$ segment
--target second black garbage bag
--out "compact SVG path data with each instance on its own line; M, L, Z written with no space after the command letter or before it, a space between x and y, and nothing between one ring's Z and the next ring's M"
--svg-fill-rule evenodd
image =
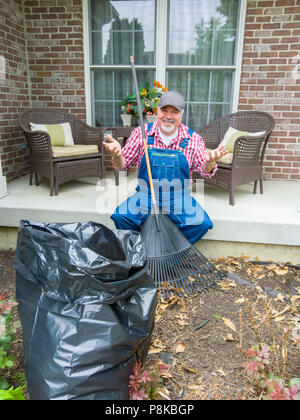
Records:
M17 299L23 331L23 342L25 362L25 371L30 398L34 400L84 399L93 400L128 400L128 380L136 361L143 363L147 354L154 324L157 295L156 289L152 279L148 277L148 269L144 246L138 233L129 231L111 230L104 226L93 222L79 223L38 223L22 219L19 230L15 262Z

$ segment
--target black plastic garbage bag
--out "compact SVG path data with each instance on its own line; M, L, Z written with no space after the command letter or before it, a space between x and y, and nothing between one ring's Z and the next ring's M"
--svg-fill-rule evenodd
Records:
M136 361L143 362L147 354L153 328L157 298L157 292L152 279L148 277L145 251L139 235L131 231L111 230L100 224L92 223L46 224L23 220L20 225L14 267L17 273L16 280L16 292L23 332L23 341L25 364L25 371L30 398L34 400L76 399L99 400L128 400L128 380Z

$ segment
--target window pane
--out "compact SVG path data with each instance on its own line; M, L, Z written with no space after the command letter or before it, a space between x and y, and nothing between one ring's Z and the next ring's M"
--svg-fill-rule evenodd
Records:
M122 125L120 116L121 112L120 103L124 97L134 91L131 69L126 70L92 70L92 76L94 87L94 99L95 121L99 126ZM155 78L155 70L142 70L136 69L137 78L139 85L152 85Z
M232 83L233 71L213 71L212 74L211 86L210 99L213 102L231 102L232 92Z
M211 30L203 30L199 28L200 29L196 29L196 45L195 50L192 56L191 57L191 65L206 65L211 63L212 43L213 35L213 31Z
M238 3L240 3L236 0L221 0L217 6L216 8L217 14L217 23L216 28L217 30L222 29L236 29L237 27L238 13Z
M136 31L134 34L134 55L135 63L138 64L150 65L154 63L155 59L154 58L154 48L155 50L154 34L153 32L145 31ZM147 48L145 47L147 42Z
M112 103L106 102L96 102L95 105L95 125L98 127L113 126L114 124L114 115L112 111Z
M188 82L189 72L187 71L167 71L167 80L166 87L170 90L175 90L179 92L183 95L185 99L188 97Z
M209 89L210 71L191 71L190 74L190 91L189 100L192 101L208 102L209 98Z
M226 113L230 112L232 92L232 85L233 71L210 71L206 70L196 71L180 70L171 70L167 72L167 86L169 90L177 90L184 96L186 104L183 120L184 124L188 125L194 130L204 126L213 118L217 118Z
M207 123L211 122L222 116L230 113L230 104L210 104L209 119L208 117Z
M101 1L91 0L90 3L90 11L91 31L96 31L94 30L100 31L108 25L110 25L112 18L112 11L110 6L109 1Z
M117 31L113 31L111 34L112 41L108 47L110 53L111 61L109 64L116 64L114 65L123 64L128 64L130 55L133 55L133 33L128 31L123 31L121 32Z
M213 48L212 59L212 64L219 65L230 65L234 64L235 43L236 39L235 31L219 31L214 34Z
M195 130L199 129L207 124L208 108L208 104L190 104L189 107L189 120L186 124L190 127Z
M92 71L93 75L94 85L94 96L95 100L112 100L114 95L113 94L113 72L109 70L105 71Z
M108 65L129 64L129 57L133 54L136 64L154 64L155 30L155 0L127 0L105 1L90 0L91 27L92 31L91 41L92 43L91 49L92 53L91 56L92 64L99 65L104 64Z
M168 65L188 65L233 64L234 60L235 38L237 23L238 0L169 0L168 52Z

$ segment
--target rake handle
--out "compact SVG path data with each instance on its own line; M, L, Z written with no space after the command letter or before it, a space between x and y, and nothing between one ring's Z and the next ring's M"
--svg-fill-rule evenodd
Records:
M146 162L149 181L151 194L151 198L153 205L154 213L156 221L157 228L159 231L159 224L158 219L159 209L156 200L151 169L149 157L148 152L148 147L146 139L145 129L143 120L142 113L140 98L136 74L134 63L134 59L131 55L130 59L132 71L134 87L136 92L137 105L139 117L139 122L141 127L142 133L144 150Z

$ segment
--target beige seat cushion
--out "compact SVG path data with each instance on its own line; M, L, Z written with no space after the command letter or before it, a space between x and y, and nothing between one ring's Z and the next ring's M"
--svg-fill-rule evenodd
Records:
M232 164L233 157L233 153L229 152L226 155L221 158L217 160L217 164L218 163L229 165ZM207 152L212 151L212 149L208 149L207 147Z
M77 156L82 155L97 154L99 153L98 146L96 145L75 145L73 146L52 146L52 156L55 158L59 158Z

